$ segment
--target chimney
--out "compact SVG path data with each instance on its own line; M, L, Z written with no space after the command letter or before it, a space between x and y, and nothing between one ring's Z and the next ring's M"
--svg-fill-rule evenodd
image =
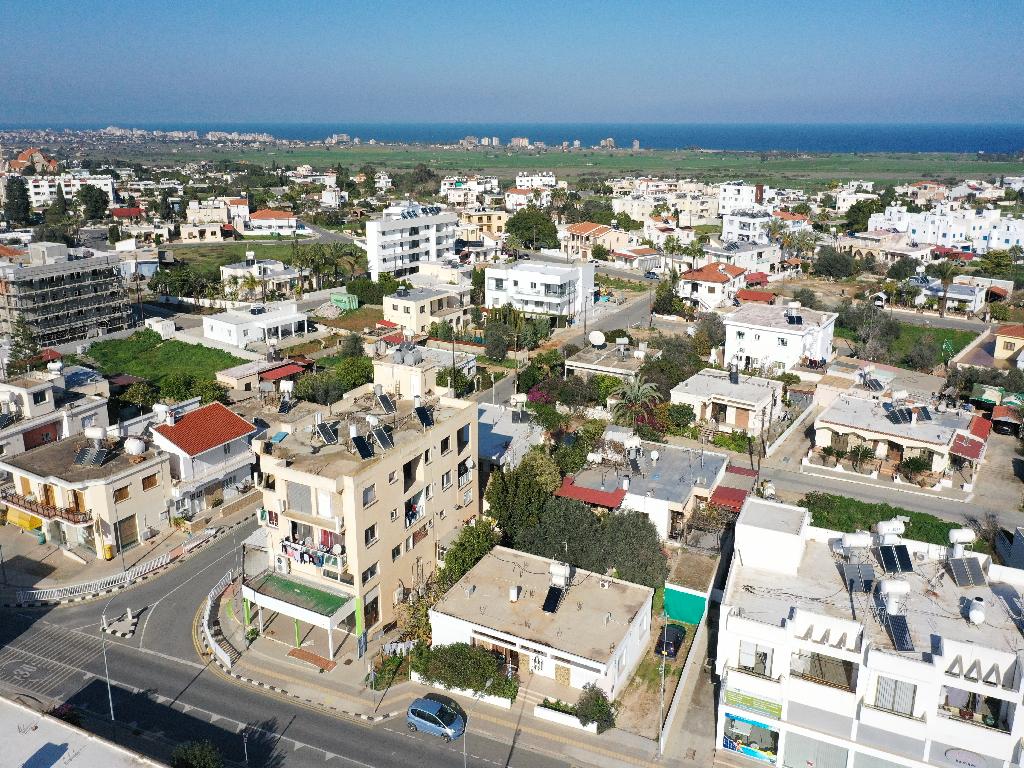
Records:
M165 421L166 426L175 426L177 419L177 411L173 408L169 408L166 414Z

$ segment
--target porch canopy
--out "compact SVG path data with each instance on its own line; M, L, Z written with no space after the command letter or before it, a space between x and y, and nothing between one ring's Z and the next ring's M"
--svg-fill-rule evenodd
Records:
M354 597L324 590L312 585L275 573L265 572L242 585L242 597L259 608L260 633L263 633L262 609L264 608L323 629L327 632L330 657L333 658L333 631L356 610L356 601Z

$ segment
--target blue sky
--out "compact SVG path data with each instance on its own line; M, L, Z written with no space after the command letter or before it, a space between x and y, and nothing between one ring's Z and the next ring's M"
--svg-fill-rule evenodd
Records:
M149 122L197 121L372 122L1014 122L1024 120L1024 56L1020 55L1024 3L931 1L705 2L440 1L318 2L279 0L141 2L0 0L5 39L0 49L0 123Z

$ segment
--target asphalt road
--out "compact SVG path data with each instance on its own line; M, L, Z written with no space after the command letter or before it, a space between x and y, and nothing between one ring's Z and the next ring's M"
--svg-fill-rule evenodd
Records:
M163 575L105 600L45 610L0 611L0 687L9 695L47 705L65 700L86 713L86 727L164 762L175 745L193 739L212 739L232 765L243 766L248 749L248 768L309 768L326 765L392 768L412 765L463 766L462 740L447 745L435 738L408 732L403 721L368 725L330 715L297 702L234 683L196 654L192 622L208 591L237 560L240 541L255 528L255 522L238 528ZM569 763L487 737L470 722L466 764L477 766L507 765L528 768L555 768ZM117 617L129 606L141 616L134 638L123 640L100 633L100 616ZM104 645L116 723L109 723L110 705L104 674Z

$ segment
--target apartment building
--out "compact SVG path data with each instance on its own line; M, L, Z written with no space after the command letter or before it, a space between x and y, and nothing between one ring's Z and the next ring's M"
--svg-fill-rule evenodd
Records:
M499 237L504 235L507 222L511 215L508 211L497 209L467 210L460 214L462 223L478 228L481 233L494 237Z
M872 214L869 218L868 229L873 230L883 229L907 234L912 242L939 245L959 250L985 253L991 249L1008 249L1015 245L1024 245L1024 219L1008 217L1003 218L999 208L957 208L944 203L931 210L919 212L908 212L905 206L891 205L881 213Z
M80 173L65 173L58 175L42 175L23 177L26 185L30 204L35 209L46 208L53 202L59 191L66 198L70 200L86 185L93 186L107 194L109 207L113 207L116 203L116 197L113 177L108 175L95 175L78 172Z
M765 244L769 243L768 227L772 217L769 211L762 209L747 209L745 210L735 210L722 216L723 225L721 239L725 242L739 242Z
M94 371L78 366L64 368L59 361L51 364L48 370L31 372L0 382L0 457L13 457L27 450L76 435L91 427L106 427L110 424L107 408L109 390L106 380Z
M49 542L107 559L137 545L156 531L167 527L169 520L167 501L170 485L169 457L153 445L138 437L108 439L105 428L91 427L83 434L44 444L10 458L0 457L0 469L13 479L0 490L0 496L8 508L8 521L29 529L41 530Z
M579 222L566 227L560 248L567 258L587 260L592 259L593 249L596 245L603 245L609 252L626 248L629 244L629 236L627 232L616 228L592 222Z
M512 264L487 267L485 273L485 307L496 308L507 304L527 314L559 316L565 317L572 324L594 300L594 265L587 263L574 266L565 266L526 262L519 262Z
M1022 670L1018 597L1024 585L1021 571L994 564L989 556L967 550L974 531L953 530L950 547L904 539L905 525L899 520L881 522L874 532L847 534L811 526L806 509L748 497L735 526L735 549L721 604L715 670L720 681L716 741L720 752L778 766L840 766L848 768L923 768L927 766L1005 767L1019 762L1024 720L1020 715Z
M398 277L416 273L420 262L434 262L442 260L452 255L459 219L457 214L440 206L424 206L412 201L404 201L385 209L379 218L366 222L366 246L369 271L373 280L378 280L382 273L391 274Z
M0 264L0 335L13 336L13 328L18 317L23 317L32 329L38 343L43 346L53 346L127 329L131 320L127 287L121 271L121 260L118 254L94 255L72 254L64 243L30 243L26 258Z
M487 193L496 194L500 193L500 185L497 177L473 175L474 176L447 176L442 179L439 192L449 205L466 206L479 202L482 195Z
M504 201L504 206L507 211L515 213L532 205L539 208L545 208L551 204L551 190L543 187L533 188L522 188L516 187L506 190Z
M782 252L780 246L773 244L762 244L754 242L741 242L735 241L722 243L713 241L703 245L704 263L718 262L743 268L749 272L763 272L767 274L774 274L782 269ZM701 266L696 264L692 266Z
M542 188L553 189L559 186L554 172L544 171L546 172L521 172L517 173L514 187L528 189L538 189Z
M456 329L461 329L469 323L471 306L470 297L471 287L454 285L435 288L422 287L402 288L383 299L383 308L384 320L395 324L411 334L420 334L427 333L432 323L448 322Z
M718 185L718 200L719 214L723 216L737 211L754 209L755 207L764 205L767 197L771 192L770 188L762 184L751 185L741 181L731 181Z
M256 429L252 424L234 413L218 401L200 407L197 399L183 406L169 407L159 404L153 408L157 418L162 417L162 422L152 427L153 443L169 455L171 479L170 496L175 515L192 516L236 498L252 485L252 475L255 458L249 443Z
M723 318L726 334L724 354L726 364L734 364L744 370L762 370L774 373L788 371L808 360L831 360L834 353L832 343L836 314L803 308L794 302L788 307L747 303Z
M261 522L267 533L267 573L248 577L243 593L258 606L271 606L288 616L308 620L330 630L375 636L395 619L395 607L424 585L437 566L438 548L478 513L479 493L474 457L477 453L476 403L426 393L416 396L400 395L367 385L349 393L329 408L306 409L300 420L290 420L289 429L253 442L260 460L264 501ZM325 595L308 607L299 599L279 601L282 581L295 591ZM325 613L316 614L316 606L331 605Z

